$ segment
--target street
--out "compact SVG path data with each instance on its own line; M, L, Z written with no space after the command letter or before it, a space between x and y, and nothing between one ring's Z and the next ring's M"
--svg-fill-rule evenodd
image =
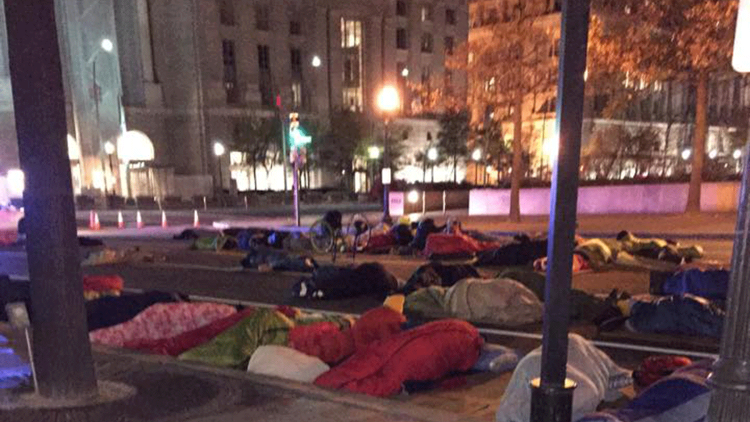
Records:
M265 272L244 269L239 265L244 253L190 250L191 241L173 240L172 236L190 226L180 226L164 229L152 226L141 230L135 229L118 230L110 227L96 232L81 227L79 234L102 239L107 247L122 250L140 249L140 256L149 257L119 264L83 267L86 274L118 274L124 279L126 291L158 290L183 293L198 301L217 301L256 307L288 305L310 310L359 314L382 304L376 297L362 297L340 300L307 300L291 297L291 287L305 274L284 272ZM683 244L697 243L705 247L705 260L728 264L731 255L733 215L695 217L655 216L648 218L641 216L581 216L580 233L614 236L620 229L631 229L641 234L660 233L667 230ZM600 334L594 326L578 322L572 325L571 330L593 340L619 364L627 368L634 368L647 356L655 354L683 354L699 358L719 353L715 340L661 335L639 335L622 329ZM398 400L433 408L470 415L486 420L491 420L498 402L510 378L510 373L497 375L485 373L468 376L464 386L451 390L435 389L408 396L399 396ZM594 294L605 295L615 288L634 295L648 293L649 272L618 271L596 272L588 271L573 275L573 287ZM541 324L515 329L481 324L479 328L486 341L511 347L525 353L540 345ZM519 231L544 232L547 220L540 218L529 218L519 225L513 225L499 218L471 217L454 211L451 216L461 218L466 229L506 233ZM359 254L353 262L350 255L339 255L336 265L370 262L380 262L398 278L407 279L415 269L426 262L425 258ZM284 227L290 222L285 217L270 215L247 216L217 212L212 215L213 221L235 227L255 226ZM22 280L26 277L25 254L22 248L1 251L0 270ZM492 277L497 269L481 268L482 276ZM330 263L330 256L315 256L320 264ZM305 217L304 224L310 224L317 216L312 212ZM430 214L439 224L448 216ZM378 212L369 211L368 218L377 219ZM217 230L209 226L204 229L209 234Z

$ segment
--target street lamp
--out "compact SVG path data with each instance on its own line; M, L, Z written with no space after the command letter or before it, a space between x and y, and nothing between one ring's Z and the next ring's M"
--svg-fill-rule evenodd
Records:
M110 39L106 38L102 40L100 45L103 50L107 52L112 52L114 47L113 43Z
M392 85L383 86L377 96L377 106L383 115L384 123L384 149L383 153L384 157L382 173L383 191L383 214L382 221L388 223L392 222L389 211L389 190L391 171L390 167L389 144L389 124L391 119L400 106L400 99L398 90Z
M690 158L691 154L692 153L690 149L684 149L681 154L681 158L682 156L683 160L687 160Z
M213 154L217 157L217 161L219 184L219 188L223 193L223 181L222 166L221 157L225 154L226 150L222 142L216 141L213 145Z
M715 150L711 150L708 155L711 160L712 158L712 160L716 158L718 154L717 150L713 149Z
M318 55L314 55L316 56L313 56L312 61L311 63L313 67L317 68L320 67L322 62L321 61L320 57Z
M401 76L405 78L409 76L409 70L408 68L404 68L401 72Z
M732 155L734 159L738 160L740 159L742 155L742 151L740 149L736 149L735 151L734 149L733 155Z
M370 159L375 160L379 159L380 155L380 151L378 147L376 146L372 146L368 148L368 155Z

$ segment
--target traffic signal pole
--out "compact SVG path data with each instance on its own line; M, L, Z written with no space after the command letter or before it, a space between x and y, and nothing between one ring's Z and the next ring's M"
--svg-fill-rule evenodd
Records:
M25 175L24 205L27 236L26 246L30 279L33 332L33 354L40 395L53 400L84 401L97 395L97 386L87 328L70 167L67 149L67 125L60 52L55 19L55 0L24 0L20 1L5 1L9 61L20 163Z

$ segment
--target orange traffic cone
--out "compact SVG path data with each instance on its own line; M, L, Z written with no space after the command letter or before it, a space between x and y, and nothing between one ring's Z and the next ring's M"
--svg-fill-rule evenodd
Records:
M121 211L118 211L118 229L123 229L125 228L125 224L123 216Z
M198 211L196 210L194 210L194 218L193 227L197 228L198 227L200 226Z
M136 218L137 229L141 229L145 226L144 225L140 211L137 211Z
M167 228L168 226L167 219L165 211L162 211L161 226L163 228Z
M100 219L99 221L98 213L95 212L94 215L94 225L93 230L100 230L101 228Z

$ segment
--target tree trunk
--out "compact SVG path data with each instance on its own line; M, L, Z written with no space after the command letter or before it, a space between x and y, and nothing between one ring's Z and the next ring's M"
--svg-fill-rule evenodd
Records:
M522 166L522 130L523 118L522 114L523 98L523 92L519 90L514 101L514 127L513 150L511 181L511 189L510 220L514 222L520 222L521 217L520 212L520 190L523 173Z
M696 104L695 129L692 156L693 156L687 206L686 212L694 213L700 211L701 186L705 152L705 146L708 129L707 115L708 109L708 73L702 73L698 75L697 83Z
M253 183L254 189L257 193L258 188L257 179L257 159L254 154L253 157L252 162L253 168Z
M453 168L454 184L457 184L457 157L458 156L454 155L453 160Z

